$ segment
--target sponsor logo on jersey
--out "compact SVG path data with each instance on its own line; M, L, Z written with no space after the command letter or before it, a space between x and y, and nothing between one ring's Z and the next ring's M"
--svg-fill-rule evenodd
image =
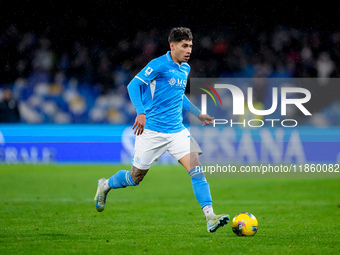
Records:
M170 86L174 86L175 85L181 87L185 87L187 82L187 80L183 79L178 79L176 80L173 76L168 82Z

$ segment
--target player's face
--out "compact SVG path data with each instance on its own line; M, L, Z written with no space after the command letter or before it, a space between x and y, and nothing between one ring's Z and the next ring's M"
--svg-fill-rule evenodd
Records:
M183 40L180 42L174 42L170 43L171 52L171 56L173 59L173 61L179 64L183 63L181 62L186 62L189 60L192 50L192 45L193 47L192 41L187 40Z

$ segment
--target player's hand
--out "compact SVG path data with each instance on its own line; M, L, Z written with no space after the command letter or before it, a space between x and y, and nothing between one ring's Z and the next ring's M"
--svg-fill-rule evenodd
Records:
M213 124L213 119L215 118L208 115L209 114L204 114L200 113L198 116L198 118L202 123L203 121L203 126L207 126L211 124Z
M143 133L145 124L146 122L145 114L139 114L138 116L137 114L137 118L136 116L135 122L132 128L135 129L134 134L141 135Z

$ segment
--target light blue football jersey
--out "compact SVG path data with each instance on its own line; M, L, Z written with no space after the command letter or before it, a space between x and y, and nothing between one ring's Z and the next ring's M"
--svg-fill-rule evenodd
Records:
M173 133L182 131L184 129L182 112L183 106L183 99L188 77L190 71L190 67L185 61L180 65L174 62L172 59L169 50L166 54L151 61L136 75L134 79L138 79L144 83L142 94L142 102L146 115L146 123L145 128L155 131L165 133Z

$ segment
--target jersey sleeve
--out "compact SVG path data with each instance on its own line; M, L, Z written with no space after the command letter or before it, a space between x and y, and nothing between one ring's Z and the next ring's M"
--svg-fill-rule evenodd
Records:
M183 97L183 108L190 112L191 113L195 116L198 117L198 116L201 112L200 111L195 105L191 103L189 99L188 99L185 94Z
M160 74L162 70L162 66L159 60L155 59L151 61L134 77L140 80L147 85L149 85L151 81L152 81L157 78Z
M133 105L137 112L137 115L141 114L145 114L145 110L142 101L142 94L141 89L142 91L143 82L135 77L131 81L128 85L127 87L130 99Z

